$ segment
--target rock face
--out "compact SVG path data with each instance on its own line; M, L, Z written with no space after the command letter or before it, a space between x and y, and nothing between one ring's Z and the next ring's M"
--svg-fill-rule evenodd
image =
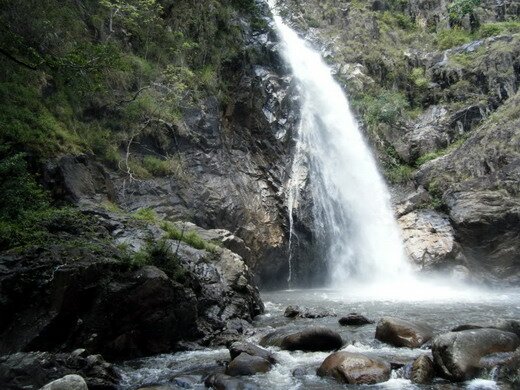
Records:
M81 376L77 375L67 375L62 378L56 380L44 386L39 390L89 390L85 381Z
M346 352L336 352L326 358L317 371L317 375L323 377L331 377L342 383L351 384L373 384L387 381L390 377L391 369L389 363L377 358L371 358L361 354Z
M101 216L92 223L99 231L101 239L93 239L92 248L80 246L76 250L60 243L21 253L5 253L0 256L0 294L3 298L0 307L3 314L0 320L0 353L11 353L23 350L45 350L58 351L84 347L94 352L98 352L110 359L124 359L170 351L177 349L177 343L184 340L196 340L206 345L236 319L250 320L264 309L257 290L252 284L252 276L240 256L226 249L217 249L213 252L194 248L184 243L171 240L161 241L165 232L155 226L112 215L109 219ZM172 256L156 246L156 265L162 265L169 274L153 265L137 267L124 257L136 256L131 248L127 254L107 242L120 240L137 252L145 247L147 237L167 248L175 248L175 268L167 268Z
M88 390L117 390L120 378L113 366L105 361L98 355L87 356L81 349L70 354L61 353L55 354L47 352L40 352L18 353L0 357L0 388L7 390L38 389L44 385L46 390L55 390L70 389L63 387L63 383L80 383L76 376L80 375L81 380L88 385ZM59 382L50 386L50 382L55 380Z
M375 338L381 341L397 347L401 347L418 348L433 337L433 329L426 324L413 322L393 317L383 317L377 324Z
M46 185L60 197L80 205L95 203L108 199L131 211L146 207L173 221L191 221L205 229L224 229L233 233L221 238L225 246L242 256L247 264L264 284L278 285L286 279L287 263L278 259L285 257L287 238L287 219L285 207L284 186L292 157L292 133L298 122L297 102L289 70L285 68L278 51L277 37L268 27L261 34L245 28L247 54L232 65L235 69L229 72L230 89L226 104L209 95L200 105L184 109L180 123L152 123L150 130L137 136L129 150L137 159L149 156L173 156L176 170L168 176L133 180L120 170L116 170L87 156L66 157L47 163L44 175ZM259 6L259 13L268 14L264 6ZM301 259L310 256L302 251Z
M285 350L293 351L297 350L308 351L327 351L336 350L342 347L343 341L340 335L328 328L320 326L311 327L295 333L291 333L286 329L277 330L263 337L260 343L265 346L269 345L273 346L277 346Z
M370 320L364 316L356 313L351 313L346 316L339 319L339 320L340 325L347 326L349 325L354 326L359 326L368 324L372 324L375 322L371 320Z
M446 333L435 338L432 345L432 352L436 371L442 376L450 380L457 381L462 381L474 378L478 374L480 367L480 359L484 356L493 353L514 351L520 344L520 340L515 334L494 329L475 329Z
M455 237L455 232L450 223L448 216L432 210L419 210L408 213L397 220L401 228L405 249L409 258L419 270L432 270L445 268L448 265L454 265L463 261L463 256L457 243Z

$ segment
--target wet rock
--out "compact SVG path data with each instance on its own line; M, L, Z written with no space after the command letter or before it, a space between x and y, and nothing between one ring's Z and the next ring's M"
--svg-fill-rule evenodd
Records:
M391 369L390 364L380 359L368 357L362 354L346 352L335 352L326 358L317 371L317 375L323 377L331 377L342 383L351 384L373 384L387 381L390 377Z
M174 385L181 388L189 389L193 388L198 384L202 382L202 378L201 376L193 375L186 375L182 376L176 377L173 380Z
M223 374L213 374L206 378L204 383L206 387L217 390L257 390L261 389L254 383L249 383L239 379Z
M451 330L452 332L456 332L465 330L486 328L502 330L502 331L509 332L513 333L520 337L520 322L513 320L506 320L502 319L487 323L473 323L465 324L458 326Z
M375 338L388 344L398 347L418 348L433 337L433 329L428 325L423 323L415 322L393 317L384 317L377 323Z
M339 324L345 326L351 325L354 326L359 326L368 324L372 324L375 322L372 320L370 320L364 316L356 313L349 313L348 315L339 319Z
M290 333L290 330L284 329L273 332L263 337L259 344L265 346L270 345L279 347L282 349L292 351L296 350L309 351L329 351L336 350L342 347L343 341L340 335L336 332L326 327L320 326L312 327L294 333Z
M514 351L520 344L520 340L515 334L494 329L475 329L456 332L450 332L439 336L434 339L432 346L433 361L437 372L442 376L447 379L455 381L462 381L474 378L479 373L480 367L480 359L484 356L492 353Z
M231 344L229 348L231 359L235 359L238 356L243 353L253 356L259 357L264 359L268 361L273 364L275 364L276 360L273 354L269 351L265 349L248 342L236 342Z
M82 377L88 386L88 390L116 390L120 379L119 375L111 364L104 361L102 357L98 355L81 356L76 353L67 354L63 353L37 352L19 353L0 357L0 388L10 390L35 389L42 387L48 383L70 375Z
M55 380L41 388L40 390L89 390L85 381L81 376L77 375L67 375L62 378Z
M496 379L502 382L510 384L516 388L520 388L520 348L515 353L504 362L500 363L497 367L496 375Z
M435 370L433 362L427 355L421 355L412 363L411 372L410 378L413 383L422 384L426 384L431 382L435 374Z
M253 375L257 373L265 373L271 369L271 363L267 360L261 357L257 356L253 356L248 354L244 352L239 355L231 361L226 369L226 374L232 376L242 376Z
M284 316L289 318L293 318L297 317L314 319L315 318L334 317L338 315L334 312L326 309L316 309L302 308L299 306L288 306L284 312Z

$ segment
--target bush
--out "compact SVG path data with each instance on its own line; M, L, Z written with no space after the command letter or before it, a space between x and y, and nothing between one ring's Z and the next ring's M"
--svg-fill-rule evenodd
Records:
M134 213L133 212L133 217L138 220L147 222L152 223L153 223L157 222L158 218L158 217L154 210L150 208L142 208Z
M519 33L520 31L520 22L514 21L509 21L507 22L487 23L480 26L478 33L479 37L484 38L495 36L508 33L510 34Z
M470 32L458 27L455 27L451 29L442 30L437 33L436 40L437 45L440 50L444 50L465 44L471 41L472 39Z
M169 244L164 240L160 240L156 242L148 242L146 246L139 251L125 257L130 264L135 267L142 267L146 265L152 265L162 270L171 278L179 282L184 282L186 274L186 270L182 267L178 258L173 252ZM125 248L120 248L124 252L128 250Z
M396 123L404 110L408 108L409 104L403 94L398 91L390 91L386 90L374 97L369 95L365 95L360 102L360 108L363 113L363 117L366 123L370 125L375 125L381 122L391 125Z
M404 183L410 181L414 172L414 168L407 165L397 164L385 169L385 175L391 184L395 184Z

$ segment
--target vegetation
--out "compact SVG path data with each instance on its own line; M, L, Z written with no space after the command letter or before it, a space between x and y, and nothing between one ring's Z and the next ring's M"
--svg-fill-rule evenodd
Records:
M197 249L206 250L213 253L217 251L218 247L215 243L212 243L205 240L194 230L185 232L184 230L178 228L173 224L169 222L164 222L161 224L161 228L166 231L165 238L184 242L189 245Z
M176 255L171 247L171 244L164 240L154 242L150 241L146 246L136 253L129 253L126 250L126 260L133 266L138 267L142 267L146 265L152 265L162 270L171 278L181 283L185 282L186 270L181 265L179 259ZM124 248L121 248L124 252Z

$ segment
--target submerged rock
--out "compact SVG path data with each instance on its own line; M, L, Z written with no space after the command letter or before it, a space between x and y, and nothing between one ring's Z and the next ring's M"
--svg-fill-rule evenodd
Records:
M515 334L494 329L472 329L446 333L435 338L432 344L432 352L436 371L444 378L455 381L462 381L474 378L479 372L481 367L480 360L483 356L494 353L514 351L520 344L520 340Z
M426 384L431 382L435 374L435 370L433 362L427 355L421 355L412 363L411 372L410 378L413 383L422 384Z
M89 390L85 381L81 376L77 375L67 375L62 378L55 380L41 388L40 390Z
M244 353L248 354L248 355L260 357L272 363L276 363L276 359L274 355L269 351L265 349L248 342L236 342L231 344L229 348L231 359L234 359L241 354Z
M240 379L234 378L230 376L223 374L211 374L204 382L205 386L212 389L219 390L261 390L256 384L246 382Z
M225 374L232 376L240 376L253 375L257 373L265 373L271 369L271 363L267 360L259 356L253 356L249 354L244 352L236 357L231 361L226 369Z
M264 346L270 345L279 347L282 349L292 351L296 350L309 351L329 351L336 350L342 347L343 341L340 334L326 327L320 326L312 327L294 333L289 333L291 330L283 329L271 333L263 337L260 344Z
M288 306L284 312L284 316L290 318L300 317L303 318L309 318L314 319L312 318L334 317L338 315L334 312L326 309L316 309L302 308L299 306Z
M516 386L513 388L520 388L520 349L517 349L514 354L510 357L504 362L500 363L497 367L496 378L497 380Z
M354 326L359 326L369 324L373 324L374 322L375 321L369 319L362 315L355 313L349 313L348 315L339 319L339 324L345 326L351 325Z
M386 381L390 378L391 368L389 363L377 358L369 357L361 354L341 351L332 354L328 356L317 370L317 375L323 377L331 377L342 383L351 384L373 384Z
M36 352L18 353L0 357L0 389L12 390L35 389L47 384L52 381L68 376L80 376L87 384L89 390L117 390L120 379L119 375L111 364L106 362L100 355L93 355L87 356L82 349L69 354L64 353ZM69 383L77 383L75 381Z
M418 348L433 337L433 329L428 325L423 323L410 321L393 317L384 317L377 323L375 338L388 344L398 347Z

